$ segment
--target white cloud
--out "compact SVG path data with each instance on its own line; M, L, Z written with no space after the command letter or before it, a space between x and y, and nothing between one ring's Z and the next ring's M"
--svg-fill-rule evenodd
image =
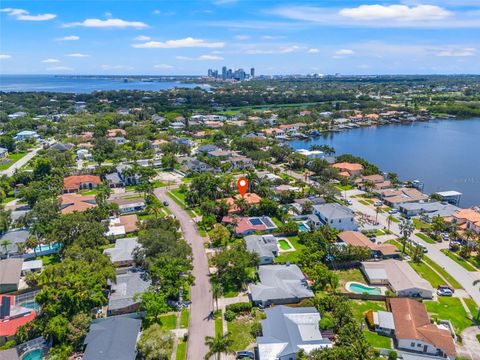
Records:
M266 48L260 44L260 46L256 45L249 45L243 47L241 53L251 55L257 55L280 54L286 54L295 52L304 49L304 47L297 45L288 45L280 46L273 48Z
M444 19L452 15L452 13L441 7L433 5L421 5L409 7L405 5L392 5L386 6L376 4L378 5L364 5L354 8L346 8L339 11L339 15L352 19L364 21L379 20L392 20L405 22L414 21L434 21Z
M134 38L134 40L141 41L148 41L152 39L148 36L146 36L140 35L142 36L138 36Z
M157 64L153 66L155 67L153 68L157 69L161 69L166 70L175 68L171 65L167 64Z
M80 53L69 53L71 54L67 54L64 56L70 57L81 58L85 58L90 56L91 55Z
M246 35L236 35L235 38L237 40L246 40L250 39L250 36Z
M105 65L101 65L101 68L105 70L132 70L133 68L134 67L123 65L115 65L103 64Z
M0 9L0 12L5 12L9 14L10 16L14 17L18 20L27 21L44 21L51 20L57 17L57 15L48 13L35 15L30 15L29 11L23 9L7 8L2 8L4 9Z
M86 19L82 22L76 22L64 24L63 27L76 27L99 28L126 28L131 27L140 29L141 28L146 28L149 26L143 22L137 21L129 21L121 19L115 19L111 18L103 20L99 19L93 19Z
M187 37L187 38L175 40L168 40L164 42L151 41L144 43L136 44L132 44L132 47L137 48L160 48L164 49L173 48L220 48L224 47L225 43L223 42L210 42L200 39L196 39L191 37Z
M350 49L339 49L341 50L337 50L334 54L334 58L343 58L355 54L355 51L354 51Z
M76 41L80 40L80 37L75 35L69 35L71 36L66 36L59 38L55 39L58 41Z
M270 40L281 39L285 37L283 36L275 36L269 35L266 35L262 36L262 39L266 40Z
M59 63L60 61L60 60L53 58L49 58L41 61L43 62L41 63L51 63L49 64L55 63Z
M157 15L162 13L161 12L161 11L157 9L156 9L152 12Z
M53 67L47 68L47 71L72 71L73 69L73 68L65 66L57 66Z
M201 55L197 57L177 56L176 59L179 60L202 61L215 61L224 60L224 58L220 56L216 55L213 55L207 54L205 55Z
M112 17L112 13L110 12L106 12L105 15L105 17L110 18Z
M0 60L9 59L11 58L11 55L5 54L0 54Z
M436 53L437 56L442 57L469 57L478 55L478 50L474 48L463 48L465 49L454 50L448 49L450 50L442 50Z
M311 53L319 53L319 49L315 48L311 48L306 52Z

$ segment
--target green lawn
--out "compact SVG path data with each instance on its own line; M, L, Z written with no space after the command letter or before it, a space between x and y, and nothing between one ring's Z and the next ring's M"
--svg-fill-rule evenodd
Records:
M257 312L256 318L251 320L250 316L243 316L232 321L228 323L228 331L231 333L233 342L231 349L235 351L245 350L249 345L255 342L255 339L250 332L253 324L260 321L260 312Z
M463 267L468 271L473 272L477 271L477 269L476 269L467 261L458 256L447 249L442 249L441 252L443 253L451 259L453 260Z
M222 336L223 334L223 315L220 309L219 311L219 315L218 313L215 317L215 337Z
M21 152L17 153L9 153L8 156L8 161L5 162L0 164L0 170L5 170L7 169L16 162L29 153L27 152Z
M189 322L189 311L188 309L184 309L181 311L180 328L188 328Z
M285 264L287 261L293 264L297 263L298 257L305 248L305 246L304 245L299 243L299 239L298 236L294 236L288 238L293 247L297 250L290 252L288 252L284 253L279 256L275 258L275 262L281 264Z
M416 233L415 235L420 238L426 242L430 244L434 244L436 243L435 240L434 240L425 234L421 233Z
M359 323L365 322L365 313L370 310L377 311L381 310L386 311L386 305L384 301L380 301L358 300L350 300L350 305L355 318Z
M352 190L354 187L352 185L348 184L349 185L343 185L340 184L336 185L336 187L337 188L342 191L348 190Z
M412 220L417 230L426 229L430 228L430 225L429 225L417 218L413 218Z
M176 360L186 360L186 357L187 343L182 340L183 341L179 341L177 348L176 355Z
M360 282L361 283L365 283L365 279L360 269L356 268L351 269L334 271L335 272L339 278L340 286L344 286L347 282L352 281Z
M460 335L463 330L468 327L472 326L472 322L469 318L459 299L454 297L439 297L437 301L425 301L424 303L428 311L432 317L436 317L437 319L450 320L454 327L457 334Z
M274 217L272 217L272 220L277 227L279 228L283 226L283 224L278 218Z
M478 313L479 308L473 299L469 298L464 298L464 300L473 317L476 317Z
M425 257L424 255L423 260L424 261L432 267L446 279L450 284L452 286L456 289L461 289L463 288L460 283L456 280L444 269L442 267L426 256Z
M175 314L169 314L171 315L166 315L160 316L160 320L163 328L167 330L172 330L176 328L177 315Z
M385 336L379 335L376 333L367 329L366 328L363 332L367 340L373 347L378 348L382 348L391 349L391 340L389 337Z
M288 242L282 239L278 241L279 245L282 250L290 250L291 248L291 247Z
M359 200L359 204L360 203L367 206L371 205L371 203L370 203L366 200Z
M413 261L409 262L410 266L422 277L429 282L432 286L432 287L436 288L440 285L445 284L445 281L424 262L418 263L414 263Z

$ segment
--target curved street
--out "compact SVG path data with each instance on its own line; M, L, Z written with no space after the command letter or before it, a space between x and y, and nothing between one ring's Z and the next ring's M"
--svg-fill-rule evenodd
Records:
M205 239L201 237L197 229L194 221L182 207L168 197L167 192L171 187L163 187L155 189L154 193L160 201L169 203L169 208L179 222L185 239L191 245L193 253L193 274L195 278L195 282L190 291L190 299L192 302L190 310L190 316L188 333L187 360L196 360L203 359L208 350L205 341L205 336L214 336L214 321L207 318L213 309L213 301L211 293L211 287L209 279L209 273L208 260L205 252L204 245Z

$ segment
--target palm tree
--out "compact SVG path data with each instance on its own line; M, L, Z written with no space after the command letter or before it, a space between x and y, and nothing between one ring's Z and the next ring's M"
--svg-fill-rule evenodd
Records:
M35 254L35 256L37 256L36 252L36 248L38 247L40 243L37 237L33 235L31 236L29 236L25 242L25 246L28 248L33 250Z
M218 309L218 298L222 296L223 292L223 288L221 284L217 280L212 282L212 295L215 301L216 307L217 311Z
M402 234L402 245L403 245L402 249L402 253L405 254L405 250L406 242L409 240L415 229L415 227L412 221L408 220L405 220L401 222L399 226L401 234Z
M231 334L227 332L227 334L214 337L209 336L205 337L205 343L209 348L208 352L203 359L208 360L214 355L217 360L221 360L220 359L221 354L231 354L236 353L230 349L231 345L233 344L233 340L231 338Z
M376 215L375 224L378 224L378 215L381 211L380 207L378 205L376 208L375 206L375 211Z
M389 215L387 218L387 226L389 232L390 230L391 222L394 221L395 217L393 215Z
M4 249L5 253L7 256L8 258L8 247L13 244L12 243L10 240L6 239L1 241L0 246L2 246Z

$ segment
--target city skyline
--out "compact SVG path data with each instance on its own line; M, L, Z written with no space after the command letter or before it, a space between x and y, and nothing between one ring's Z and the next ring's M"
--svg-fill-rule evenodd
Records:
M232 69L244 68L247 74L252 66L257 69L257 75L294 74L339 74L351 75L374 74L439 74L480 73L480 3L470 0L406 0L366 1L348 0L315 2L218 0L210 1L159 2L143 1L136 2L134 7L128 2L93 1L45 2L8 0L2 2L0 13L0 74L94 74L205 75L208 69L218 69L227 62Z

